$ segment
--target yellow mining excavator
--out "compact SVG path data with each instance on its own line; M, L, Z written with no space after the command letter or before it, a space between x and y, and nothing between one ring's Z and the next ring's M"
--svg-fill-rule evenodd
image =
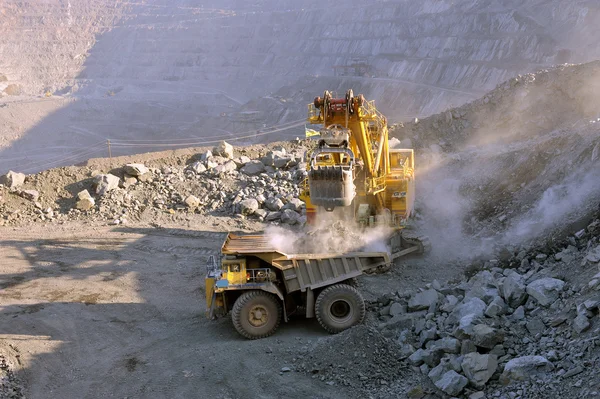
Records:
M319 132L318 145L307 157L308 176L301 198L305 201L308 222L313 224L323 211L333 211L337 208L341 208L363 226L385 225L400 231L405 227L414 210L415 190L414 149L389 149L387 119L377 110L373 101L368 101L361 95L355 96L352 90L348 90L344 98L333 98L329 91L325 91L323 97L317 97L308 107L308 123L322 126ZM424 237L410 236L405 232L390 239L395 250L415 245L419 246L420 253L428 249L428 240Z

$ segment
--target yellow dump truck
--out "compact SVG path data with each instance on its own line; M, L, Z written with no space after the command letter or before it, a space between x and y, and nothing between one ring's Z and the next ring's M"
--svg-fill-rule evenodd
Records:
M263 338L274 334L282 319L287 322L291 315L301 311L308 318L316 317L321 326L330 333L337 333L362 322L365 315L365 305L362 295L348 281L366 272L390 265L394 258L422 251L422 246L408 241L403 243L401 250L391 255L386 252L357 252L338 254L286 254L275 249L265 235L239 235L229 233L223 245L219 257L210 257L206 279L206 298L208 315L210 319L230 313L236 330L243 336L250 339Z

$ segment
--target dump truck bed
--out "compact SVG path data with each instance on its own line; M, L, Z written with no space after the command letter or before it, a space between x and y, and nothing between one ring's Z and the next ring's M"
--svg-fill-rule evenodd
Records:
M229 233L222 247L222 253L226 255L254 256L281 270L286 288L288 292L300 291L304 292L308 288L314 289L329 285L358 276L367 271L390 264L390 255L386 252L354 252L350 253L288 254L276 250L269 241L268 237L261 235L238 235Z

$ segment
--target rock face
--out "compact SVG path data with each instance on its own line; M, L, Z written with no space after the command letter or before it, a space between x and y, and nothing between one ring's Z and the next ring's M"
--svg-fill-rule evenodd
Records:
M75 208L79 210L86 211L92 209L95 205L95 201L88 191L89 190L83 190L78 193Z
M0 184L2 184L12 189L12 188L16 188L24 184L25 178L25 174L12 171L9 171L8 173L0 177Z
M527 293L537 300L540 305L544 306L548 306L558 299L560 293L564 287L565 283L564 281L552 278L543 278L531 282L527 287Z
M118 188L120 179L118 177L111 174L100 174L95 177L96 190L96 194L102 196L108 192Z

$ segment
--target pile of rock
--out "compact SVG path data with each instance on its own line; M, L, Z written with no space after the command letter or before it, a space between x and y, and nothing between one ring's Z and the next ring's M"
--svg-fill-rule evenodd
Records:
M553 254L539 253L519 253L514 256L520 260L518 269L505 269L494 266L498 262L487 262L489 268L458 284L442 285L435 281L415 294L398 293L381 297L376 306L379 316L379 330L387 337L398 340L403 358L413 367L428 377L438 389L451 396L464 395L470 398L492 397L505 398L541 397L545 393L579 386L581 397L596 396L600 393L600 380L586 387L581 385L586 378L571 381L571 377L595 374L588 366L600 364L600 266L599 221L595 220L588 227L572 237L575 245L568 245ZM569 282L565 276L573 276Z
M179 212L207 213L254 218L263 221L293 225L305 223L305 205L298 197L300 193L299 183L306 177L305 165L300 161L302 153L287 153L283 147L270 151L262 158L253 160L245 156L234 157L233 147L224 141L212 150L201 154L196 161L183 168L168 166L160 168L148 168L142 164L128 164L122 167L122 177L111 174L94 174L91 190L83 190L77 194L77 200L72 213L76 215L98 213L118 224L126 222L128 217L133 217L149 207L159 211L172 213Z
M0 398L13 398L15 399L24 398L24 390L22 385L18 379L17 379L7 363L5 358L0 354Z

